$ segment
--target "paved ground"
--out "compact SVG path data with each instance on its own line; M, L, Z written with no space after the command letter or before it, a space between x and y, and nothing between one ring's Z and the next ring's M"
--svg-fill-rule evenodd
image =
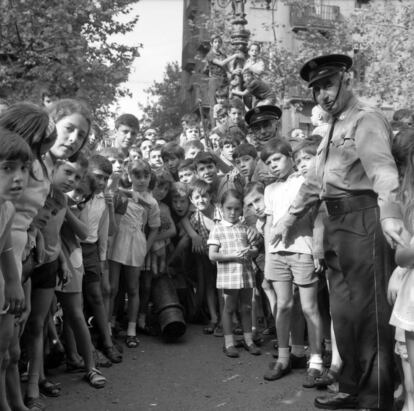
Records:
M136 349L124 349L124 363L103 370L108 379L107 387L99 391L91 388L81 380L81 374L72 374L58 373L53 379L62 383L62 396L56 399L47 399L48 410L65 411L73 410L86 411L102 410L119 411L197 411L220 410L265 411L269 410L286 411L314 411L313 400L317 391L302 389L303 371L295 371L281 380L274 382L265 382L262 376L272 358L271 353L272 344L269 339L263 347L263 355L254 357L242 350L239 359L228 359L222 352L222 339L202 334L202 326L190 325L181 343L167 344L156 338L141 336L141 345Z

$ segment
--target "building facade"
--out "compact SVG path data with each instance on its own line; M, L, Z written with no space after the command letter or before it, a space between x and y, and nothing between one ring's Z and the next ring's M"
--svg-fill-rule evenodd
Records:
M244 9L248 23L247 27L251 33L250 40L264 44L271 42L276 42L282 47L293 52L297 51L300 43L297 35L298 31L307 30L310 26L325 32L334 26L344 17L348 17L354 12L356 8L360 8L371 2L381 3L388 0L315 0L305 7L292 4L285 0L244 0ZM183 17L184 21L182 62L183 76L183 90L182 99L188 111L198 110L203 106L204 112L208 112L207 86L207 77L203 72L205 65L203 58L208 51L210 34L205 25L206 17L217 13L230 14L232 10L232 3L238 0L184 0ZM290 130L294 128L301 128L307 132L311 131L310 116L314 103L310 96L299 95L293 87L292 89L280 104L283 105L282 135L287 136Z

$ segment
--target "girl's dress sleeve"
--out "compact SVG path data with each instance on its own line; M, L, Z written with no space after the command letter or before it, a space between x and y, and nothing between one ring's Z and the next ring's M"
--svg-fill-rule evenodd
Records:
M207 242L208 247L210 245L214 245L219 246L221 245L220 238L217 225L215 225L211 231Z

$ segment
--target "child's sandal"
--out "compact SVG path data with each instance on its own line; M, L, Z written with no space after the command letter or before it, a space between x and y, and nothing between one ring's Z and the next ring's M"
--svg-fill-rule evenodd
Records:
M85 374L84 379L94 388L98 389L103 388L106 384L106 379L102 374L100 371L95 368L92 368L92 370Z
M139 341L137 337L135 336L126 336L125 341L126 346L129 348L137 348L139 344Z
M39 381L39 389L40 393L48 397L56 397L60 396L61 392L61 388L59 383L54 383L50 381L45 379L46 380Z

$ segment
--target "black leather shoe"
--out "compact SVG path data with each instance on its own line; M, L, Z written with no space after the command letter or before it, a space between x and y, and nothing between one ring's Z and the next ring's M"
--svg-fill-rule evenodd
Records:
M357 401L355 396L349 394L343 393L339 393L329 396L324 396L315 398L314 403L315 407L321 409L328 409L332 410L341 409L356 409L357 405Z
M283 368L283 367L282 363L278 362L276 362L272 368L267 370L264 376L264 380L271 381L279 379L291 372L291 368L290 361L286 368Z

